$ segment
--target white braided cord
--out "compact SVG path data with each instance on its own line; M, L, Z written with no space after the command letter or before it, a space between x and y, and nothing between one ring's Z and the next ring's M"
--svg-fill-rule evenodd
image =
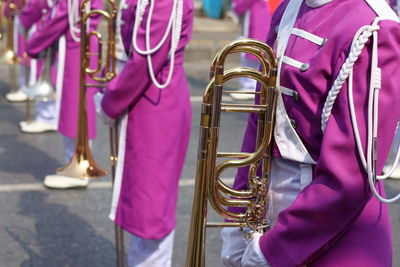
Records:
M172 79L172 75L174 70L175 54L180 38L182 25L183 11L183 0L174 0L173 3L171 15L165 32L159 43L153 48L151 48L150 39L151 25L151 21L155 3L155 0L139 0L136 12L136 17L133 30L132 43L135 50L138 54L145 55L147 59L149 74L153 83L159 88L162 89L168 86ZM169 34L171 34L171 47L169 52L170 66L166 81L162 84L160 84L155 76L152 60L152 55L160 49L165 42ZM146 24L145 43L145 50L140 49L137 44L137 33L142 21L146 8L150 3L150 7Z
M324 133L326 126L328 121L331 114L332 109L336 99L344 83L348 78L350 73L353 69L355 63L358 59L365 45L371 36L374 31L378 30L379 27L374 26L370 25L367 25L360 28L357 32L353 40L350 52L348 57L342 66L340 70L339 74L331 88L328 94L327 99L324 105L322 113L321 124L321 128Z

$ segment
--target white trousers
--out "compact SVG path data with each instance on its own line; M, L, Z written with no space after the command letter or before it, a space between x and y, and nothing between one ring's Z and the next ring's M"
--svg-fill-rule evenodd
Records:
M35 104L36 118L37 121L49 123L54 124L56 123L56 102L54 101L45 102L41 101L37 101Z
M64 154L65 162L68 163L69 163L72 158L73 155L75 150L75 144L76 140L75 138L71 138L66 136L63 136Z
M171 263L173 247L174 234L175 230L174 230L165 237L159 240L147 239L142 238L135 235L131 235L131 238L128 251L128 267L170 267Z

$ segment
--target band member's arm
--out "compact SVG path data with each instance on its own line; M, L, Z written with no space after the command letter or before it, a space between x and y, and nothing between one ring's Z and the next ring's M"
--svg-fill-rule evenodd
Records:
M44 10L48 10L48 8L47 1L33 0L29 0L19 15L19 19L21 23L24 27L26 29L30 29L32 26L34 24L40 20L44 14L43 13Z
M55 8L57 9L55 16L46 22L39 30L34 33L27 43L27 52L30 57L37 58L40 53L45 50L53 44L67 31L69 26L68 21L68 15L67 0L60 0Z
M105 114L114 119L118 118L127 110L136 104L150 86L152 82L149 74L146 56L140 55L132 49L131 56L120 74L110 82L104 94L102 105ZM156 3L151 24L150 34L153 48L155 43L159 42L156 36L160 36L159 32L164 33L170 16L171 2L167 1L160 1ZM169 61L165 60L169 57L171 35L169 35L164 45L156 52L152 56L152 60L155 76L160 79L159 71L168 72ZM180 40L178 45L177 52L183 49L191 38L192 16L184 15L182 23L182 28ZM145 32L143 23L138 30L138 44L141 49L144 49ZM182 14L189 14L185 10ZM144 21L148 18L145 16ZM185 4L183 8L187 8ZM163 83L166 81L159 81Z
M371 196L366 173L362 166L354 138L354 134L349 112L347 89L346 82L335 103L322 140L319 157L313 172L313 182L302 191L290 207L279 214L277 225L261 237L260 242L261 251L272 266L298 266L307 264L333 246L343 233L355 222L369 200ZM400 73L398 66L400 59L400 33L398 24L391 21L382 21L380 25L379 38L379 54L378 65L382 70L382 87L379 99L378 171L382 170L383 164L391 145L400 113L398 102L400 95L398 88ZM354 68L354 99L361 139L365 148L366 142L366 134L368 97L370 70L370 46L364 49ZM371 231L380 231L381 235L389 234L380 229L375 229L371 224ZM344 60L344 59L336 67L335 78ZM348 54L348 48L342 51L345 59ZM378 183L379 189L383 190L383 183Z
M11 10L9 5L10 3L10 1L4 1L5 5L4 6L4 15L7 17L14 15L17 15L19 12L23 7L25 3L25 1L23 0L16 0L12 2L16 5L15 9Z
M40 53L53 44L64 34L66 33L69 28L68 17L68 9L66 0L60 0L54 8L56 8L55 16L48 21L37 31L36 31L28 41L27 50L29 57L37 58ZM101 9L102 5L101 1L92 1L92 9ZM100 18L99 15L91 20L91 27L97 24ZM76 44L79 45L79 43Z

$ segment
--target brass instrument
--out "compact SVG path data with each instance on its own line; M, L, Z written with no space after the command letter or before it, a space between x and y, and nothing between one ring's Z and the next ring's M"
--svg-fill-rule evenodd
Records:
M276 86L276 76L277 64L275 55L272 49L264 43L250 39L243 39L231 43L221 50L214 59L211 69L210 76L211 80L207 87L203 96L196 177L191 223L186 261L186 267L203 267L205 263L205 249L206 227L248 227L254 231L263 232L268 228L265 217L269 175L271 162L270 157L271 143L275 120L275 112L277 99ZM256 147L256 152L252 153L228 152L217 152L219 134L220 120L222 112L254 113L258 115L258 123ZM223 91L223 83L238 77L247 77L257 80L261 85L260 92L250 93L256 95L256 102L252 104L222 103L222 94L238 92ZM249 166L248 185L248 190L236 190L228 186L221 180L220 175L229 168L236 168ZM239 52L249 53L256 56L261 62L261 71L244 67L238 67L224 72L225 59L230 54ZM207 209L208 201L218 214L230 221L213 223L207 221ZM243 213L237 213L230 211L227 207L242 207L247 210Z
M97 87L102 88L116 75L115 68L115 33L116 5L113 0L109 0L112 12L96 9L92 10L88 9L90 2L89 0L83 0L80 7L80 24L81 28L80 45L80 53L81 57L80 66L80 81L79 100L78 123L77 136L75 152L69 164L66 166L57 170L58 174L63 176L81 178L95 178L107 175L109 172L96 165L89 147L88 136L86 101L86 92L88 87ZM88 22L90 17L101 16L106 20L108 25L107 40L103 41L101 33L94 30L89 32L89 27ZM91 56L96 56L90 52L90 44L91 40L97 40L99 48L97 56L97 67L94 69L90 68ZM107 44L107 56L103 64L102 44ZM88 76L95 82L89 84L86 77Z
M41 74L37 81L33 86L29 87L27 86L24 91L28 97L29 100L34 100L46 102L50 101L55 100L55 86L52 80L51 75L51 68L53 61L54 55L53 51L53 47L49 47L46 51Z
M7 17L7 28L8 26L7 33L5 56L6 61L10 64L13 64L17 62L17 56L14 50L14 20L17 7L14 2L13 0L9 0L7 4L9 5L10 12L10 16Z
M4 13L4 2L2 1L0 1L0 40L3 40L4 38L3 31L4 33L3 29L3 25Z

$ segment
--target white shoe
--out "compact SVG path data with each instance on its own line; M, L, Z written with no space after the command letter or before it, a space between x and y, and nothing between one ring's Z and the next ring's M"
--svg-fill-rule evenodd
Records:
M388 178L396 179L400 179L400 164L398 165L397 165L393 172ZM382 173L383 171L383 175L384 174L390 171L391 166L388 166L388 165L384 167Z
M29 122L25 121L22 121L19 123L21 131L24 133L41 133L51 131L56 131L57 129L56 125L52 123L43 122L39 121L33 121Z
M231 93L230 96L233 100L239 100L237 101L244 100L253 100L255 96L254 91L249 90L245 89L241 89L236 92L238 93Z
M87 187L89 183L89 179L84 179L68 177L59 175L47 175L45 178L43 183L45 187L57 189L81 188Z
M11 102L22 102L27 100L27 95L21 90L23 89L18 89L18 90L11 92L6 95L6 99Z

